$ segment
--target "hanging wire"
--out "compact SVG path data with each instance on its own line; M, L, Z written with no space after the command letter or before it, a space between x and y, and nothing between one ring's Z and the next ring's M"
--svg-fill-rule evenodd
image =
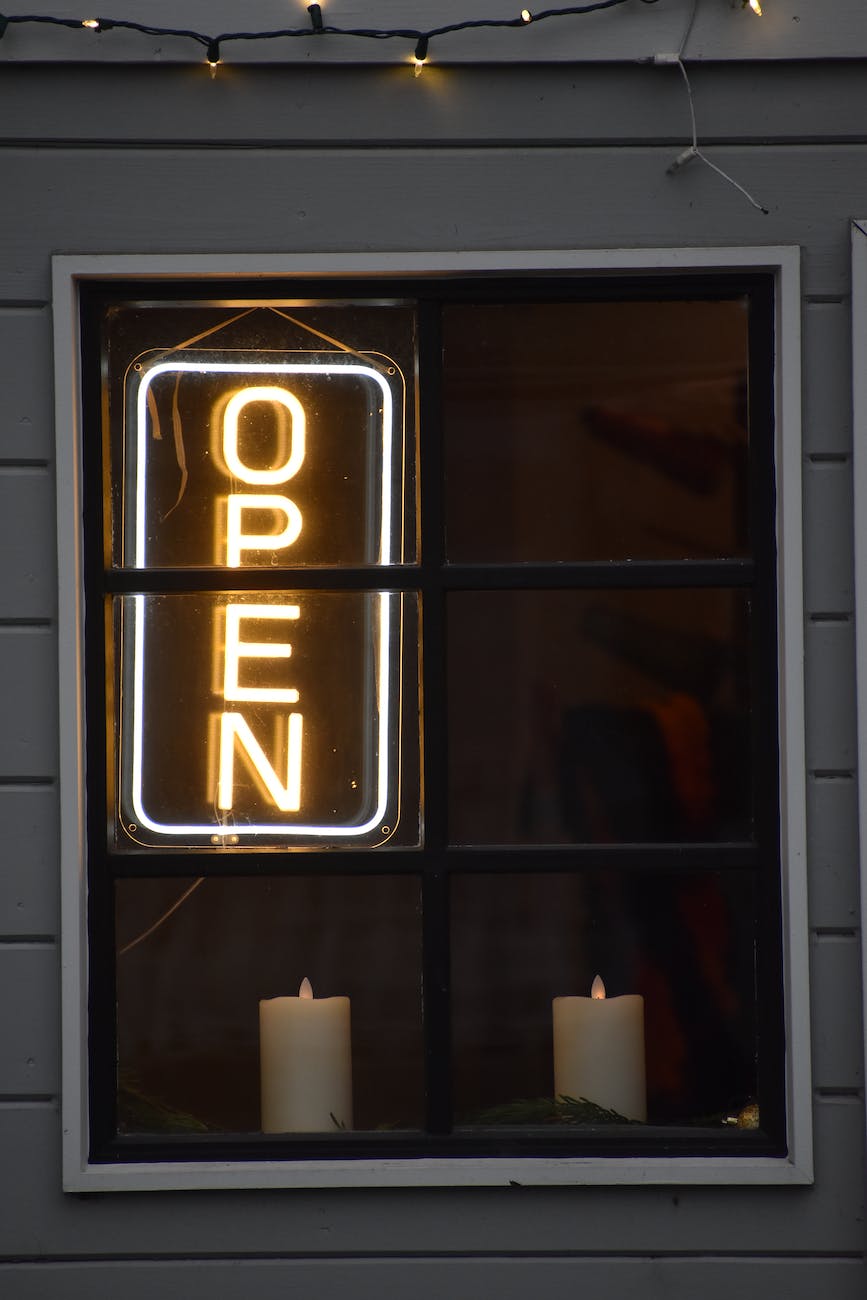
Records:
M117 956L123 956L145 940L164 924L169 918L204 881L206 877L199 877L185 890L163 914L148 928L118 950Z
M688 73L679 53L674 60L683 78L687 93L691 126L691 144L677 156L667 170L668 174L674 174L693 159L697 159L704 164L742 194L752 206L765 215L769 215L769 210L764 206L742 185L720 167L708 158L698 144L694 97Z
M659 65L673 65L678 68L683 80L687 95L690 120L691 144L679 154L667 169L667 174L674 174L687 164L695 159L703 163L743 195L752 206L765 215L769 215L769 210L765 207L742 185L710 159L706 155L699 147L693 90L683 57L696 19L698 0L692 0L689 17L676 53L669 55L656 55L653 61Z
M679 59L683 58L685 49L693 29L697 13L698 0L692 0L691 9L689 17L681 40L678 48L677 55Z

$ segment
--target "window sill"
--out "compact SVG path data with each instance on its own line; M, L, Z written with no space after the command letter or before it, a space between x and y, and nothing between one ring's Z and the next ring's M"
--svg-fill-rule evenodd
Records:
M89 1165L69 1174L63 1188L70 1192L277 1189L285 1188L410 1187L454 1187L654 1185L804 1185L812 1182L812 1172L787 1158L759 1157L663 1158L592 1158L429 1158L414 1160L360 1160L276 1162L219 1162Z

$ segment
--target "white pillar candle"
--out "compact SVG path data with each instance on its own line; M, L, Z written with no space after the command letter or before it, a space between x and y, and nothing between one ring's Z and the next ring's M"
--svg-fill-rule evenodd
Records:
M602 979L597 975L592 985L590 997L570 996L553 998L554 1096L582 1097L604 1108L613 1110L629 1119L646 1120L645 1046L644 1041L644 1001L642 996L632 994L607 999Z
M304 978L297 997L285 996L259 1002L260 1031L261 1124L263 1132L334 1132L352 1127L352 1093L350 999L344 996L314 999L310 982Z

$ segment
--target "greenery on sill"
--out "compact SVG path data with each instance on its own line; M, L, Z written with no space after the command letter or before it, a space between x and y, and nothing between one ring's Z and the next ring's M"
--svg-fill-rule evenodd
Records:
M549 1124L572 1125L624 1125L641 1123L641 1121L626 1118L614 1110L600 1106L585 1098L577 1099L564 1095L551 1098L540 1098L518 1099L474 1113L469 1122L478 1125L532 1125Z

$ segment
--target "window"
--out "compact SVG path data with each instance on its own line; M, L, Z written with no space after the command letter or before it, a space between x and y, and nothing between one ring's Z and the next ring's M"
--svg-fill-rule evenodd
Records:
M216 1165L230 1160L243 1184L338 1181L389 1165L393 1181L480 1181L608 1178L641 1162L653 1178L778 1177L793 1167L795 1078L791 1074L792 938L781 931L781 888L791 897L799 710L787 707L778 612L789 631L777 553L775 386L780 277L765 266L683 271L673 258L667 274L443 274L395 273L256 277L75 274L68 281L81 358L84 696L74 731L88 882L87 1050L74 1078L86 1081L87 1151L76 1148L74 1184L176 1185L221 1185Z

